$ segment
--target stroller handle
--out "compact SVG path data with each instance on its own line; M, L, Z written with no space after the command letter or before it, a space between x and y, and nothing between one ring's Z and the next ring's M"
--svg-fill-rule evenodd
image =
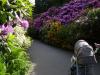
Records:
M94 43L96 48L94 52L95 55L99 50L100 48L100 44Z

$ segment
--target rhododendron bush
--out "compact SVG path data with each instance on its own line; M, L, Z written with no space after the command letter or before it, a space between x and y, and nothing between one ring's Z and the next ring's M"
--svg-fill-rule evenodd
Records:
M61 7L55 8L57 7L52 7L48 9L49 10L43 13L38 17L34 20L34 26L37 30L41 29L39 28L45 24L45 22L46 22L51 19L54 20L60 21L63 25L66 25L70 22L76 19L83 14L84 14L85 10L85 9L90 8L96 8L100 7L100 1L96 0L74 0L70 1L70 2L66 4Z
M68 3L66 3L62 6L58 7L53 7L49 8L46 12L42 13L34 19L34 23L32 27L30 32L31 34L31 36L41 39L44 41L59 47L67 48L72 49L72 45L73 46L75 41L79 39L85 39L90 42L92 41L96 42L99 37L99 35L98 37L97 35L99 32L100 28L99 30L99 19L100 21L99 17L100 5L100 1L98 0L72 0ZM96 29L98 30L98 32L96 35L97 36L97 37L94 38L95 33ZM92 13L95 13L91 15L92 17L88 16ZM97 25L96 26L96 27L93 26ZM33 33L32 31L33 29Z

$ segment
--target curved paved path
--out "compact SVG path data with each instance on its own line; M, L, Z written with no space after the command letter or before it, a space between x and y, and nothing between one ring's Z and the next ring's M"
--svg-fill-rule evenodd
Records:
M67 52L58 48L52 47L43 43L39 42L40 41L35 40L32 45L32 46L29 50L31 56L32 62L37 64L35 71L35 74L32 73L32 75L69 75L69 70L71 63L70 64L70 59L73 53L69 52ZM96 74L94 75L100 75L100 70L99 72L100 68L100 64L98 63L96 67L95 72Z

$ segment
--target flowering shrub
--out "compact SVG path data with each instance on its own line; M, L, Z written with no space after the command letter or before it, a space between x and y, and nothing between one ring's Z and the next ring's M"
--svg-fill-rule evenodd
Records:
M30 46L31 46L31 40L30 38L26 36L26 32L28 31L26 31L29 26L29 24L27 20L21 20L20 18L20 21L17 19L14 20L4 24L0 25L1 26L0 29L1 30L0 33L0 50L1 48L0 53L0 61L1 59L0 64L0 74L3 75L25 75L29 72L28 71L32 65L32 64L29 60L28 56L25 50Z
M98 42L100 37L99 35L100 31L99 32L100 28L99 26L100 18L99 20L100 14L100 1L98 0L73 0L69 2L70 3L65 4L61 7L54 7L47 9L49 10L43 13L34 20L33 28L34 30L33 34L31 30L32 35L36 37L37 36L38 38L43 40L44 41L59 47L71 49L73 49L73 48L75 41L79 40L80 39L84 39L93 44L93 42Z
M25 50L31 45L31 39L25 35L27 31L26 30L29 26L29 24L27 20L16 19L16 20L11 21L2 25L0 25L1 26L0 29L1 30L0 35L0 59L2 59L2 61L0 61L2 67L0 69L0 74L3 75L9 74L10 75L25 75L31 66L31 62L29 60ZM3 67L3 70L1 70L2 69Z
M0 0L0 6L1 4L0 9L0 75L27 75L27 74L29 70L32 66L32 64L29 60L28 53L27 55L26 50L31 44L31 40L27 35L26 37L27 30L29 26L29 23L27 19L24 19L31 16L32 16L32 12L31 5L29 2L29 0L24 0L26 1L22 0Z
M74 41L78 39L80 35L79 34L80 30L77 24L73 23L72 23L67 26L65 26L60 23L58 22L60 21L57 21L53 22L55 21L50 21L50 24L49 22L50 25L45 25L41 28L40 35L39 35L42 41L43 40L45 42L46 42L55 46L64 48L71 49L73 48L73 45Z
M17 20L10 22L9 22L5 24L0 25L0 30L1 30L0 34L2 35L6 35L10 33L14 33L14 28L17 24L18 25L22 26L24 29L28 29L29 25L29 22L26 20L22 20L16 22L17 23L12 23L14 22ZM12 26L14 25L14 27Z
M93 45L95 41L96 42L100 43L99 40L100 42L100 34L99 36L100 32L100 24L99 26L100 22L99 24L100 20L100 8L95 8L97 9L90 9L85 13L87 14L83 15L74 21L70 23L66 26L67 25L62 25L61 22L53 20L48 20L41 28L38 35L39 39L40 39L46 42L55 46L69 49L73 50L73 48L75 41L79 40L80 39L84 39L88 41L89 43ZM32 35L35 36L37 35Z
M43 13L38 17L34 20L34 27L38 32L40 28L41 30L41 28L44 24L45 22L51 19L59 21L64 25L66 25L70 22L76 19L80 16L86 11L84 10L88 8L92 8L96 7L94 8L100 7L100 1L96 0L74 0L70 1L70 2L66 4L61 7L55 8L57 7L53 7L49 9L47 9L49 10Z
M89 41L89 42L92 41L88 39L92 39L93 40L94 38L90 38L92 37L96 34L95 42L97 38L98 37L99 38L100 38L98 34L98 36L96 35L99 33L93 32L97 30L96 29L100 30L99 28L98 25L99 24L96 16L95 19L96 17L96 21L92 15L94 15L98 16L97 15L95 11L94 14L93 13L93 10L96 9L96 11L99 7L100 9L100 1L98 0L73 0L68 3L65 3L63 6L59 7L53 7L49 8L46 12L42 13L35 19L32 27L30 31L30 35L37 38L38 36L38 38L43 40L44 41L59 47L67 48L72 49L74 44L76 40L81 39L85 39ZM92 13L91 17L90 16L90 12L92 12ZM93 27L92 32L91 31L91 27ZM92 26L91 25L92 23L94 25ZM93 26L97 25L96 27ZM90 11L91 9L92 11ZM96 28L97 26L98 28ZM90 35L87 35L88 34Z
M27 56L25 49L27 49L31 44L31 40L30 38L26 36L26 32L27 32L26 30L29 26L29 24L27 20L22 20L19 18L1 25L0 26L1 26L0 29L1 30L0 33L0 50L1 48L0 53L0 59L3 61L0 61L0 63L2 67L1 66L0 69L0 74L3 75L9 74L10 75L25 75L28 71L29 69L32 65L28 58L28 54ZM3 70L1 70L1 68L3 68Z
M61 28L62 27L61 23L59 21L50 20L46 23L46 25L43 26L41 29L40 32L41 33L40 36L44 36L44 37L42 37L42 40L46 40L47 38L50 41L50 39L55 39L56 40L56 37L58 37L56 35L57 32L58 32ZM44 36L45 35L45 36Z

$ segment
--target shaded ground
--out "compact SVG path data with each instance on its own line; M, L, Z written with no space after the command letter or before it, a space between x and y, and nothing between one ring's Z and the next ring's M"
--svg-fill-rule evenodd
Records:
M69 72L71 71L69 71L71 63L70 64L70 59L73 53L69 52L67 52L63 50L49 46L50 45L47 45L35 40L33 44L32 45L32 46L29 51L30 53L30 54L32 61L33 62L37 64L35 71L35 74L33 73L30 75L69 75ZM100 70L99 72L100 68L100 63L98 63L95 68L95 75L100 75Z

